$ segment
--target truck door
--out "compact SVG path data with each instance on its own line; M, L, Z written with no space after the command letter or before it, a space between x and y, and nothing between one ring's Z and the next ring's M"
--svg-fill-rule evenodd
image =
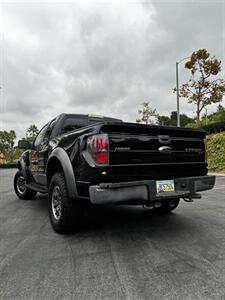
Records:
M51 134L52 131L55 124L55 120L53 120L42 128L36 138L34 142L33 149L30 153L30 161L31 171L36 183L43 185L46 185L47 181L46 176L46 169L47 161L49 153L49 141Z

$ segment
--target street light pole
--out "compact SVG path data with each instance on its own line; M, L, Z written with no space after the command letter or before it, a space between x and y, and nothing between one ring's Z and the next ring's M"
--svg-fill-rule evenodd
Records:
M177 127L180 127L180 108L179 93L179 81L178 72L178 68L179 62L176 62L176 84L177 100Z
M180 63L185 60L190 58L191 57L186 57L182 59L178 62L176 62L176 84L177 100L177 127L180 127L180 108L179 93L179 74L178 69L179 63Z

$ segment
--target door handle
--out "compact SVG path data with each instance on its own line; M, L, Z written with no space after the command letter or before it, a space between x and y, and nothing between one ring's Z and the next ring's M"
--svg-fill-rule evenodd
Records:
M32 164L37 165L38 164L38 160L32 160L32 162L31 160Z
M170 144L171 143L170 136L166 135L158 135L158 139L159 143L164 144Z

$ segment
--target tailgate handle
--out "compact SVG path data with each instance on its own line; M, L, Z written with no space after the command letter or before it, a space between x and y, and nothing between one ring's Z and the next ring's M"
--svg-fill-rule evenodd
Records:
M170 136L166 135L158 135L158 139L159 143L164 144L170 144L171 143Z

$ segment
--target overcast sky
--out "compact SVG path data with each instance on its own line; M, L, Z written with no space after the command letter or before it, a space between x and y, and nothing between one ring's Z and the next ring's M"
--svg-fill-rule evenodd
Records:
M18 137L24 136L26 128L33 122L39 127L61 112L86 113L96 113L121 118L126 121L135 121L139 104L144 101L150 101L151 105L161 114L169 115L171 111L176 109L176 95L172 93L172 89L175 85L175 62L190 55L192 51L202 48L207 48L210 52L223 61L223 79L225 72L225 1L154 1L140 2L122 1L106 2L78 1L74 3L70 2L66 4L60 3L1 3L0 26L1 30L0 49L1 53L0 68L1 103L0 110L0 129L15 129ZM181 99L181 111L193 116L194 107ZM184 82L188 75L188 71L183 68L184 64L180 64L180 82Z

